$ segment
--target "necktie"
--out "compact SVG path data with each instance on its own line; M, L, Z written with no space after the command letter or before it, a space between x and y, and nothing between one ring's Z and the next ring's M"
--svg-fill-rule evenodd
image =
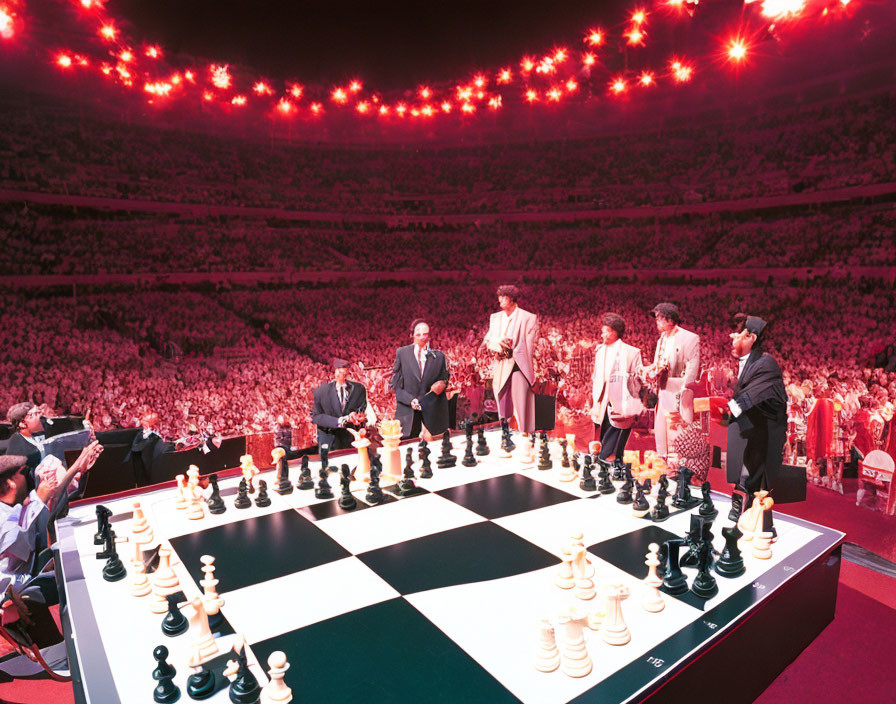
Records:
M425 356L423 351L418 348L417 353L418 361L418 365L421 379L422 379L424 367L424 362Z
M340 408L345 408L346 397L345 390L346 392L345 386L339 386L339 393Z

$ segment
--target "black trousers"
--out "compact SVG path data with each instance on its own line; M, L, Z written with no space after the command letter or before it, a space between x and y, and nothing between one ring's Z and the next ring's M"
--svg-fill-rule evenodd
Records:
M408 433L402 437L402 439L417 438L421 435L423 426L422 419L422 411L414 410L411 426Z
M622 460L627 441L631 432L631 428L622 429L612 426L609 421L609 409L607 409L600 427L601 450L599 455L600 459L607 460L612 456Z

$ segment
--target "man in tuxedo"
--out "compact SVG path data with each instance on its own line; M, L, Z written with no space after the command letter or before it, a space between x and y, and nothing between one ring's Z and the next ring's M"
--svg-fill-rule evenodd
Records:
M390 384L396 396L396 417L401 423L403 439L420 436L422 431L425 440L443 434L449 425L448 399L445 391L450 375L444 353L430 348L430 327L426 321L419 319L413 322L411 328L412 344L398 348Z
M152 483L151 469L155 460L164 453L175 450L175 444L163 440L156 430L159 422L157 413L151 411L144 414L140 420L140 425L132 439L130 449L121 464L131 462L134 476L139 486L144 486ZM101 438L101 442L108 442L104 433Z
M518 307L519 289L512 285L504 285L497 288L497 294L500 311L491 315L489 329L483 343L496 357L492 365L494 395L496 399L500 418L515 417L519 431L528 433L535 431L535 396L532 386L535 380L534 371L534 355L537 337L537 316Z
M331 451L350 448L354 438L347 428L354 427L366 426L367 393L365 387L358 382L348 381L349 362L337 358L333 361L334 379L317 387L313 393L312 421L318 428L318 443L320 447L327 445Z
M669 436L667 420L670 415L679 413L681 394L685 387L698 379L700 363L699 335L680 327L681 315L678 307L671 303L659 303L650 313L655 318L657 329L660 334L652 364L644 369L648 383L654 387L658 396L655 417L655 437L657 452L664 459L668 457L668 448L673 438Z
M602 343L596 350L592 382L593 390L591 414L592 421L600 428L601 450L598 458L608 461L611 456L621 463L632 425L643 409L637 395L640 384L638 378L643 365L639 349L623 342L626 327L624 319L616 313L606 313L602 319L601 333Z
M732 498L732 521L748 507L754 492L771 489L781 468L787 432L787 397L781 369L775 360L761 348L767 323L759 317L736 314L734 321L734 330L731 334L732 353L739 361L738 377L732 398L729 403L726 476L729 482L737 485Z

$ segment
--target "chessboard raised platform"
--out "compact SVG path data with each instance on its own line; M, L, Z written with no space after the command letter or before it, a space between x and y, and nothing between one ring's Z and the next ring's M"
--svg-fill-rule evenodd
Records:
M679 512L660 524L632 516L631 507L560 480L559 460L552 470L522 469L517 460L498 457L498 433L487 433L491 452L474 467L460 466L464 437L453 439L458 466L434 470L433 479L414 479L422 491L401 499L383 482L388 501L370 507L359 490L355 511L340 509L338 473L330 473L335 499L317 500L311 490L282 495L270 490L271 506L234 509L238 476L220 481L227 512L190 521L174 504L175 488L105 502L118 537L128 536L135 497L141 501L157 541L170 546L177 558L174 568L186 599L202 594L200 555L214 555L225 620L218 637L223 655L238 633L249 643L249 662L260 683L265 684L268 655L282 650L291 664L285 678L298 702L538 702L750 702L833 620L843 534L790 516L776 514L777 539L770 560L745 555L746 573L730 580L718 577L719 594L707 600L666 594L664 611L650 614L640 606L648 545L687 533L691 511ZM96 525L94 504L78 505L58 524L57 571L64 591L62 613L77 701L103 704L153 702L153 648L164 643L185 702L190 636L165 637L146 597L131 597L127 580L105 582L93 542ZM608 645L597 631L584 630L594 670L586 677L572 678L559 671L543 674L532 666L539 620L595 607L554 585L562 548L576 531L582 533L597 585L623 584L632 591L621 607L632 637L627 646ZM717 551L724 547L719 528L727 525L728 497L713 493L719 513L713 529ZM229 702L226 687L205 702ZM127 543L118 547L130 574ZM273 488L273 471L260 475ZM696 569L683 568L691 581ZM440 444L432 443L434 461Z

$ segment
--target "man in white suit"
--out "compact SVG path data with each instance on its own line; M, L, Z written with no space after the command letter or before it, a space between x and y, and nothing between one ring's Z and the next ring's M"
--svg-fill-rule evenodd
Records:
M657 305L651 312L660 335L652 364L645 368L648 382L656 389L658 396L655 421L655 440L658 454L665 459L668 455L668 447L674 437L670 436L667 422L670 415L679 413L681 394L687 385L698 380L700 361L699 338L697 334L679 327L681 317L679 309L672 303L665 302Z
M639 377L643 366L640 349L623 342L626 321L616 313L606 313L603 317L601 331L602 343L596 350L593 377L593 390L591 418L600 429L601 448L599 458L608 461L611 456L621 463L632 425L644 409L638 398Z
M489 329L483 344L497 356L492 365L494 395L497 401L500 418L515 416L519 431L532 433L535 429L535 396L532 386L534 382L534 354L537 337L537 316L520 308L517 303L519 292L516 286L504 285L497 289L498 302L501 310L491 315Z

